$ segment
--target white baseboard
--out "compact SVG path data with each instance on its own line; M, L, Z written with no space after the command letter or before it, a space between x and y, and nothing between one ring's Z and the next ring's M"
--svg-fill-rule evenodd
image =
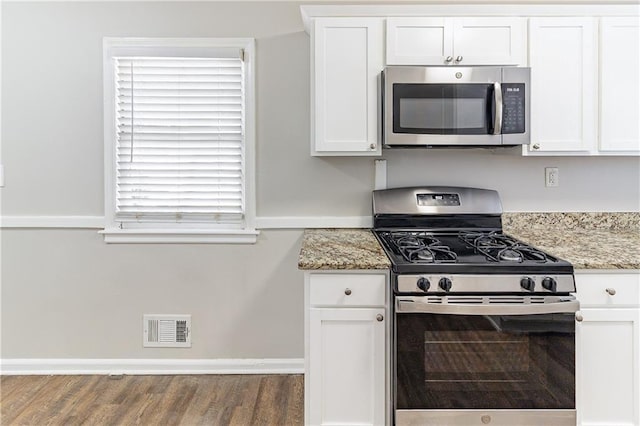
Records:
M0 364L0 375L107 375L111 374L140 375L168 375L191 374L302 374L304 370L304 359L299 359L1 359Z

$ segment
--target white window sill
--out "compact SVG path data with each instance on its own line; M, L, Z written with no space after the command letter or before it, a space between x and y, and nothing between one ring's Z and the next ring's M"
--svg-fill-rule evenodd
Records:
M255 244L260 231L252 229L233 229L229 230L207 229L186 229L182 230L168 229L127 229L109 228L98 232L104 236L105 243L213 243L236 244Z

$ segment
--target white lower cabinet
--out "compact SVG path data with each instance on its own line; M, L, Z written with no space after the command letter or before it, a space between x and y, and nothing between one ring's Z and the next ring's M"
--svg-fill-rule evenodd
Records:
M386 284L386 274L338 274L308 273L306 277L306 314L307 324L305 332L306 349L305 354L305 424L310 425L382 425L386 424L387 402L387 366L386 343L388 317L385 306Z
M576 318L583 320L578 322L577 333L577 396L578 424L584 426L640 426L640 274L576 273L577 296L581 303L581 309Z

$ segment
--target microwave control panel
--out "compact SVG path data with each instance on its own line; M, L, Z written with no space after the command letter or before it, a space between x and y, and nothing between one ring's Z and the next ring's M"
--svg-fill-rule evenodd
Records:
M503 111L502 134L508 134L525 133L525 84L521 83L502 83Z

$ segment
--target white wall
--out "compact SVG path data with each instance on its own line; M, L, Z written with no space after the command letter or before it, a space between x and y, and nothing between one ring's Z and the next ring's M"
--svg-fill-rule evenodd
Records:
M188 37L256 37L257 45L257 214L261 217L302 216L370 216L370 192L373 186L373 158L313 158L309 156L309 37L303 31L297 3L140 2L11 2L2 4L2 159L5 165L6 187L1 189L3 216L103 216L102 49L103 36ZM94 229L2 229L2 263L2 358L297 358L303 357L302 273L296 269L301 230L264 230L256 245L105 245ZM638 210L638 161L634 158L605 158L537 159L473 151L397 151L387 151L390 185L451 184L496 188L501 192L506 210ZM193 349L142 349L141 318L143 313L192 313ZM560 167L560 188L543 188L543 166Z

